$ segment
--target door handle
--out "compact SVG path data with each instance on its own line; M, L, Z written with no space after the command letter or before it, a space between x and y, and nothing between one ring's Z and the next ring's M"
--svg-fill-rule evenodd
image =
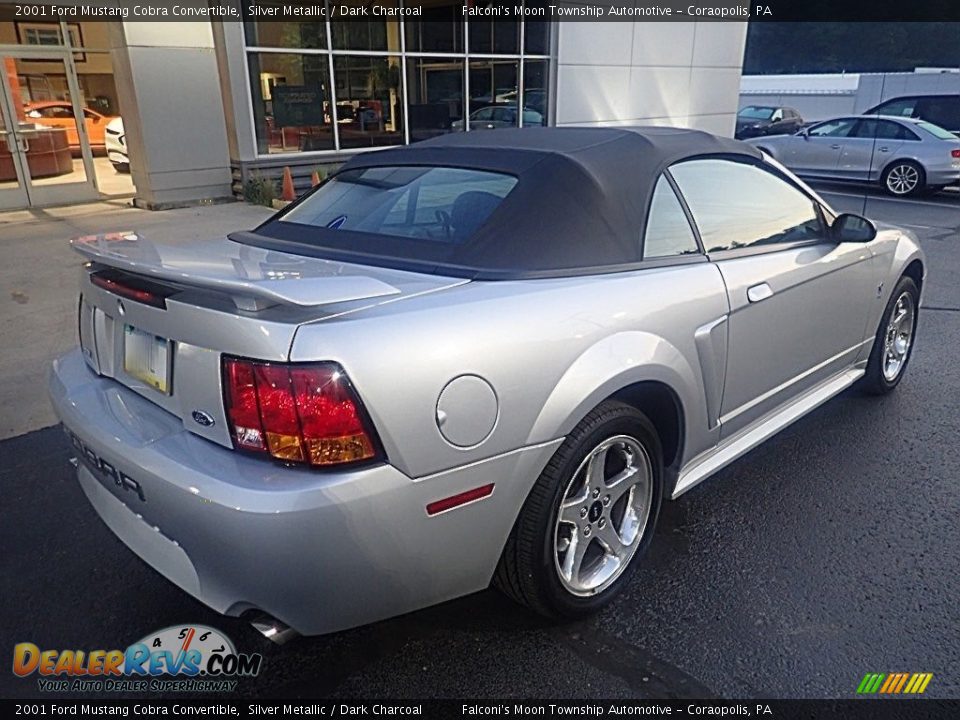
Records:
M885 152L883 153L889 152L889 151L888 147L885 146L878 148L879 153L880 152Z
M842 145L838 144L833 144L829 147L831 147L831 149L840 149Z
M761 301L770 297L774 294L770 286L765 282L749 287L747 293L748 300L752 303Z

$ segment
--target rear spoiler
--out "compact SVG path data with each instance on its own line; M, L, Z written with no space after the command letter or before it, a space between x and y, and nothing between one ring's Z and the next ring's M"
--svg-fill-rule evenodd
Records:
M70 241L73 249L90 260L102 265L193 288L200 288L229 295L240 310L254 311L278 304L310 307L399 294L399 289L379 279L360 274L342 275L344 266L336 262L244 246L224 238L213 240L182 243L162 243L150 241L131 231L78 237Z

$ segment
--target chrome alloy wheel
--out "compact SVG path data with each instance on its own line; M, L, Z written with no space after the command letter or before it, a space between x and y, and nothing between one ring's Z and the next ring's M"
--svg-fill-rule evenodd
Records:
M891 314L884 336L884 346L882 360L882 367L884 378L889 382L895 380L900 373L906 361L910 348L914 331L915 315L915 305L912 293L904 292L898 298Z
M653 502L653 470L648 454L637 440L627 435L617 435L603 441L590 452L573 475L563 494L554 531L554 559L559 578L566 589L576 596L591 596L601 592L613 583L625 570L640 544L649 519Z
M920 177L918 170L913 165L903 164L894 167L888 172L886 182L887 187L890 192L896 195L905 195L914 191L919 183Z

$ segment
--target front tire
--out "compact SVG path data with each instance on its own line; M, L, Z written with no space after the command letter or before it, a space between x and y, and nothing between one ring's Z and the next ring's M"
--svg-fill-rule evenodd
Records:
M523 506L506 544L493 583L510 598L549 618L575 618L590 614L609 603L626 585L650 545L662 498L662 451L654 426L644 414L623 402L605 401L584 418L564 441L540 475Z
M892 163L884 170L881 180L884 189L890 194L897 197L905 197L919 195L926 186L925 172L922 166L912 160L899 160Z
M863 388L869 393L879 395L891 392L900 382L904 374L912 352L918 318L919 302L919 289L912 278L904 276L897 283L881 319L862 384Z

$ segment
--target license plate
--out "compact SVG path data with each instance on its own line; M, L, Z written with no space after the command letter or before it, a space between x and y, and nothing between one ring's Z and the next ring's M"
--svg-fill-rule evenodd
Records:
M170 360L172 342L166 339L128 325L124 326L124 372L165 394L170 394Z

